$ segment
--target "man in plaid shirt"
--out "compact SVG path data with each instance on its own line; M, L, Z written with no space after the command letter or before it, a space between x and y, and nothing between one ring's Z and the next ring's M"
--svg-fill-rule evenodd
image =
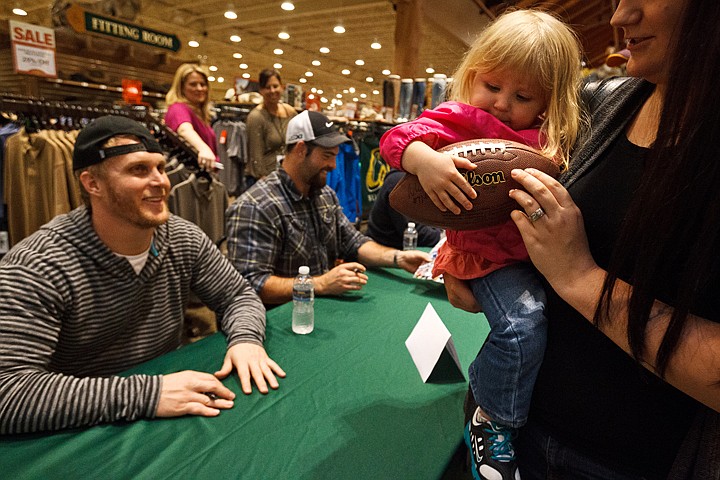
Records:
M333 128L333 122L320 113L305 111L293 118L288 125L286 137L287 153L281 167L255 184L236 200L226 211L228 255L234 266L255 289L266 304L284 303L291 300L293 280L300 266L307 265L314 280L316 295L338 295L350 290L359 290L367 283L366 266L393 266L414 272L420 264L429 260L427 253L415 250L402 251L380 245L358 231L344 215L335 192L326 185L327 172L334 169L339 145L351 140Z

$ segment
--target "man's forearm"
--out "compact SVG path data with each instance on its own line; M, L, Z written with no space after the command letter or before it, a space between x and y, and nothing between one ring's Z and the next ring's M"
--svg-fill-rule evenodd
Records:
M281 304L292 300L293 278L279 277L280 276L271 275L266 281L259 294L264 304Z

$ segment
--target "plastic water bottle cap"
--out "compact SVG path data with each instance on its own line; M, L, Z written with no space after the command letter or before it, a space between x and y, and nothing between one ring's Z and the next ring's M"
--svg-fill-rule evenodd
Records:
M413 222L409 222L408 224L408 228L415 228L415 223Z
M302 266L298 268L298 273L302 275L308 275L309 273L309 267L307 266Z

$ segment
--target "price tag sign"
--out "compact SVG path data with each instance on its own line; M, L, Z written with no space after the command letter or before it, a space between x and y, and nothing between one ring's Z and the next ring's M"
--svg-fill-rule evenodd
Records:
M26 74L44 77L57 78L55 51L56 46L54 29L47 28L11 20L9 22L15 73Z

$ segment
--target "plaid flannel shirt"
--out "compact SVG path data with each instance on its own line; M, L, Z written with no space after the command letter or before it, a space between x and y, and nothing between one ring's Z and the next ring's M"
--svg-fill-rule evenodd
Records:
M311 192L309 197L302 196L284 169L279 169L256 183L236 200L226 211L227 243L229 260L246 279L259 293L270 275L288 278L296 276L300 266L308 265L311 275L320 275L334 268L336 260L356 261L358 248L371 239L359 232L344 214L334 191L327 186Z

